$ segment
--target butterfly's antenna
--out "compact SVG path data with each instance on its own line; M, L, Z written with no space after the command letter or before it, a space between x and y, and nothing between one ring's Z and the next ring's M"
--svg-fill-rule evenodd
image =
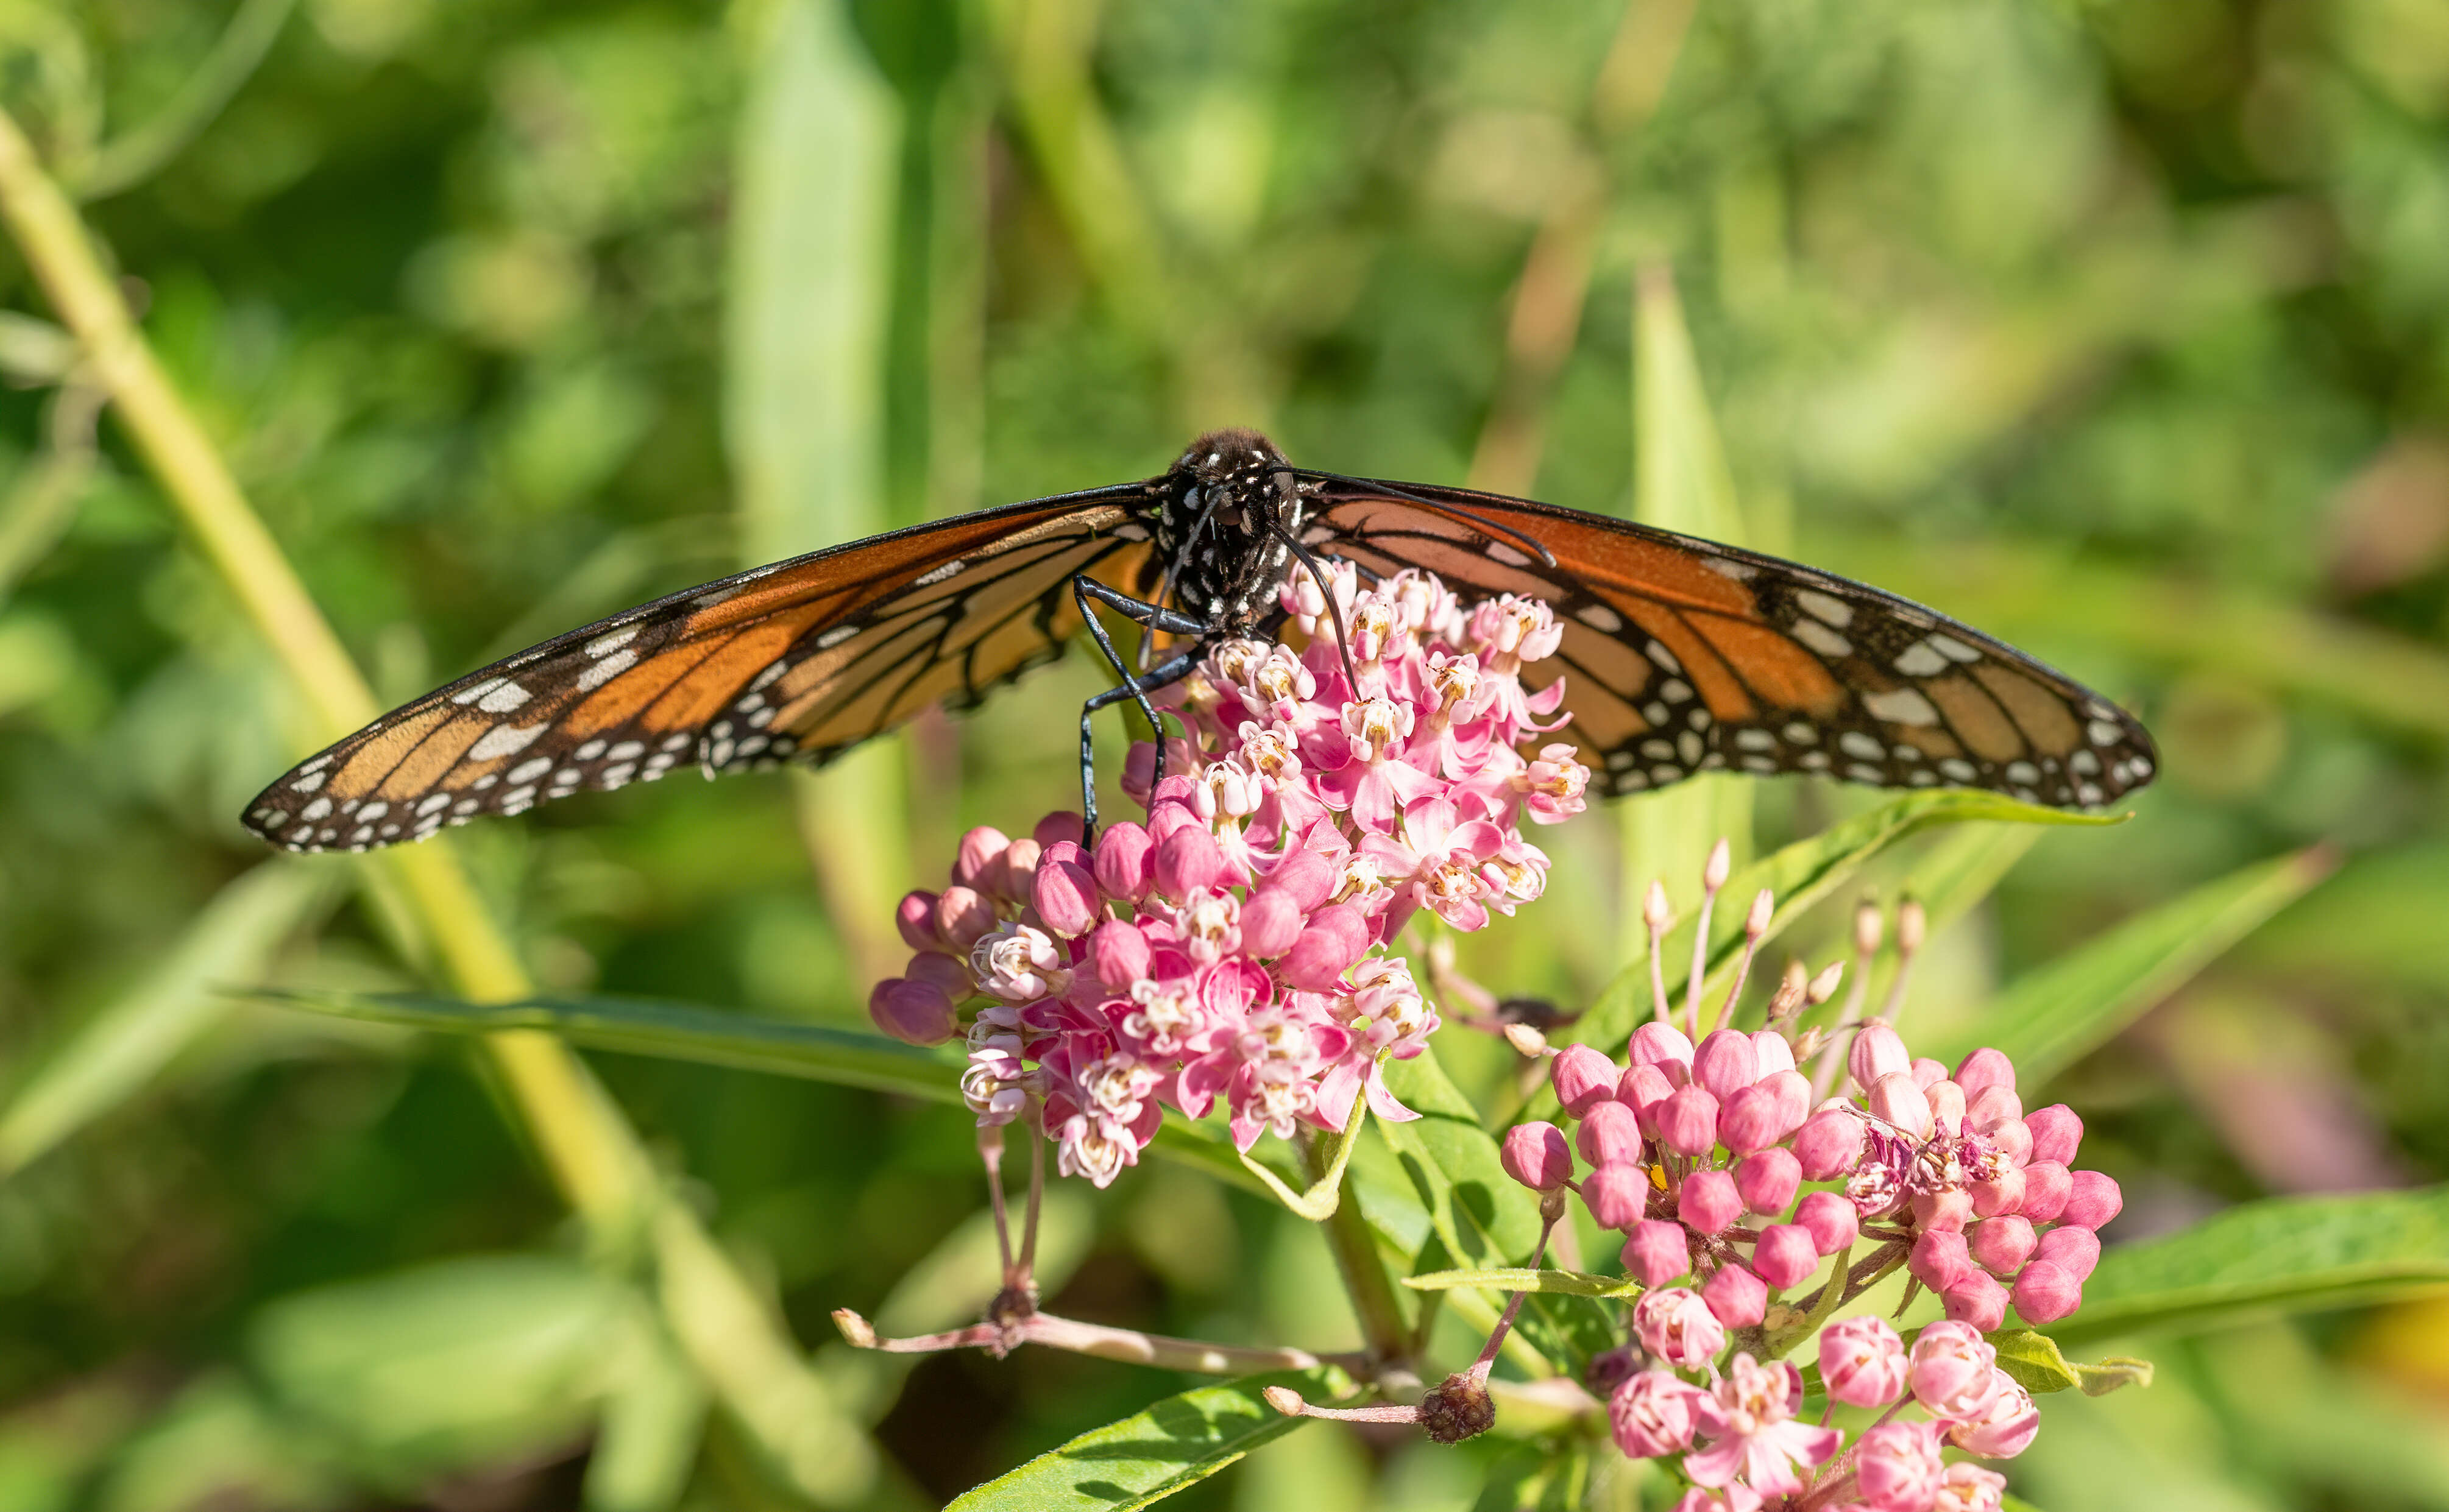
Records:
M1362 697L1361 686L1350 650L1348 632L1332 586L1316 556L1271 516L1265 520L1268 527L1310 574L1321 592L1336 634L1338 645L1350 688L1350 697L1357 699Z
M1397 484L1328 473L1315 473L1311 474L1328 482L1364 488L1391 497L1398 498L1466 524L1493 538L1502 537L1525 547L1551 568L1558 565L1555 557L1548 547L1534 538L1460 507L1430 499L1409 491Z

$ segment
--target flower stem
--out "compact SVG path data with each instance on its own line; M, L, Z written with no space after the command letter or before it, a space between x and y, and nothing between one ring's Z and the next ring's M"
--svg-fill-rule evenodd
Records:
M1334 1364L1359 1374L1366 1374L1371 1364L1358 1355L1318 1354L1297 1349L1222 1345L1083 1322L1038 1311L1007 1325L990 1321L934 1334L901 1338L880 1338L864 1316L844 1308L832 1315L844 1339L857 1348L901 1353L923 1353L979 1347L1000 1354L1017 1343L1032 1343L1071 1352L1197 1373L1244 1374Z
M1414 1348L1411 1332L1404 1322L1394 1286L1357 1200L1340 1201L1322 1221L1325 1236L1337 1262L1371 1357L1381 1365L1407 1361ZM1322 1176L1328 1158L1322 1135L1309 1142L1308 1157L1314 1176Z

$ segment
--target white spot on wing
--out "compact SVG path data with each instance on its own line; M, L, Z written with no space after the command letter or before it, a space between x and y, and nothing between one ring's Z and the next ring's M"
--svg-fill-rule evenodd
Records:
M1864 694L1861 700L1865 709L1876 718L1895 723L1915 726L1929 726L1939 722L1937 712L1924 697L1914 689L1907 687L1873 694Z
M1801 620L1793 625L1790 632L1795 639L1826 657L1839 658L1852 655L1853 644L1842 636L1813 620Z
M1842 600L1817 590L1798 590L1795 596L1799 604L1813 617L1840 629L1847 627L1854 616L1853 606Z
M607 634L587 642L583 649L587 655L592 658L602 658L628 644L638 635L638 626L632 625Z
M1895 659L1893 664L1898 672L1911 677L1928 677L1946 670L1950 663L1942 654L1923 641L1916 641Z
M515 710L530 700L531 696L522 685L506 679L476 701L476 708L491 714L506 714Z
M1510 545L1500 542L1490 541L1485 544L1486 553L1493 559L1504 565L1518 567L1529 567L1533 561L1528 555Z
M1593 603L1586 604L1573 611L1576 618L1603 633L1613 634L1622 629L1624 621L1614 610L1603 604Z
M590 692L637 663L638 656L634 650L623 648L607 655L585 669L576 680L577 686L583 691Z
M1955 661L1970 663L1980 660L1981 652L1943 633L1933 633L1924 638L1926 642L1946 657Z
M520 728L505 724L496 726L472 744L467 752L467 759L479 762L493 760L512 755L525 748L543 733L547 726L540 723L530 727Z
M947 581L961 572L967 565L966 560L955 559L913 580L913 586L926 586Z
M815 644L818 649L828 649L846 641L858 633L860 626L855 623L835 626L823 632L817 637Z

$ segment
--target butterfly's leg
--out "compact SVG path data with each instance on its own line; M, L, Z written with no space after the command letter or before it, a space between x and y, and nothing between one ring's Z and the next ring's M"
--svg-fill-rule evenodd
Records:
M1084 832L1092 838L1096 822L1090 718L1094 712L1128 698L1137 703L1156 736L1154 781L1162 779L1164 763L1164 729L1146 693L1181 679L1197 661L1196 649L1185 652L1155 668L1135 674L1122 658L1092 609L1091 601L1103 603L1143 625L1170 634L1206 637L1212 627L1188 616L1134 599L1080 573L1071 578L1076 603L1095 643L1123 684L1084 703L1081 721L1081 757Z

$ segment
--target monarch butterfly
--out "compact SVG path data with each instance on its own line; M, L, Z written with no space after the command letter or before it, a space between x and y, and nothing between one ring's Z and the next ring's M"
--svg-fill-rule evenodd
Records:
M246 825L289 851L368 850L571 794L659 778L686 758L708 775L796 759L819 764L938 702L962 707L1055 656L1070 634L1087 627L1122 681L1081 710L1085 800L1094 820L1087 733L1094 711L1130 698L1155 721L1145 694L1179 679L1219 640L1268 630L1289 574L1336 557L1374 581L1407 567L1429 569L1467 594L1533 596L1552 605L1565 628L1560 654L1526 670L1534 685L1565 676L1571 736L1606 792L1636 794L1708 770L1813 773L1887 787L1971 785L2057 807L2096 807L2150 780L2156 754L2141 724L2101 697L2001 642L1896 596L1791 563L1570 508L1444 487L1369 480L1298 469L1256 431L1226 430L1202 436L1156 478L976 511L756 568L617 614L482 668L379 718L285 774L248 806ZM1127 667L1090 606L1099 603L1189 648L1143 672Z

